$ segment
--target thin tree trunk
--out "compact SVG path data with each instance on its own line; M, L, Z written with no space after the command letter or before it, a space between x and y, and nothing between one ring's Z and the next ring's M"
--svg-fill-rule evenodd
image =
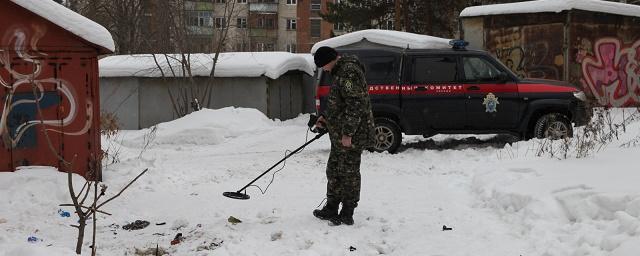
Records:
M78 237L76 247L76 254L81 255L82 248L84 237L85 227L86 225L85 224L86 218L81 216L79 219L78 232Z

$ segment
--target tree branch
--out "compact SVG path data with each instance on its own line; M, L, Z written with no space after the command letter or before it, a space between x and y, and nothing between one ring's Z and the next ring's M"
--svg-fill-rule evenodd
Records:
M96 209L95 208L95 212L101 213L104 214L111 216L113 214ZM83 206L79 206L82 208L90 210L91 213L93 209L89 207ZM75 206L72 204L61 204L58 206Z
M104 205L108 203L118 197L128 188L140 177L148 171L148 168L146 169L138 175L130 182L123 188L114 196L110 198L104 202L100 204L96 207L96 210L100 208Z

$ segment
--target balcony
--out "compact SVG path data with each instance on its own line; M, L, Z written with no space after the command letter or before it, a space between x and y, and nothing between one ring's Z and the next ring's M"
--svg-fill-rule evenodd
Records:
M213 35L213 31L214 31L213 27L199 26L188 26L187 29L187 33L190 35L202 35L200 36L209 35Z
M249 31L249 36L252 37L264 37L277 38L277 30L273 29L255 28L251 28Z
M184 4L184 10L194 11L195 10L202 10L209 11L213 10L213 4L211 1L207 2L195 1L185 1Z
M278 9L278 3L250 3L249 6L249 10L250 12L267 13L277 13Z

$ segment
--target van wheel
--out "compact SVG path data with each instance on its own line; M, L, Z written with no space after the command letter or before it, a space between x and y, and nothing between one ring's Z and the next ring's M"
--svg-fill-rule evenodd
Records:
M386 118L375 118L375 142L374 146L372 150L378 152L388 151L390 153L395 153L399 147L401 143L402 139L402 135L399 127L396 122L390 119Z
M571 123L568 118L564 115L557 113L553 113L544 115L537 120L534 129L534 137L541 139L546 138L554 140L561 139L573 136L573 129Z

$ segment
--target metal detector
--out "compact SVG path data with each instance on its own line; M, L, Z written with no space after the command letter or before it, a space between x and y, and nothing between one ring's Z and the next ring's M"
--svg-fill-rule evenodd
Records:
M272 170L274 168L287 159L291 156L297 153L307 146L327 133L326 129L318 127L314 127L316 121L318 117L314 115L311 115L308 125L311 131L318 134L316 136L298 148L288 154L282 159L268 169L260 175L239 190L235 192L224 192L223 196L234 199L245 200L250 199L250 196L246 194L246 188L252 185L256 181Z

